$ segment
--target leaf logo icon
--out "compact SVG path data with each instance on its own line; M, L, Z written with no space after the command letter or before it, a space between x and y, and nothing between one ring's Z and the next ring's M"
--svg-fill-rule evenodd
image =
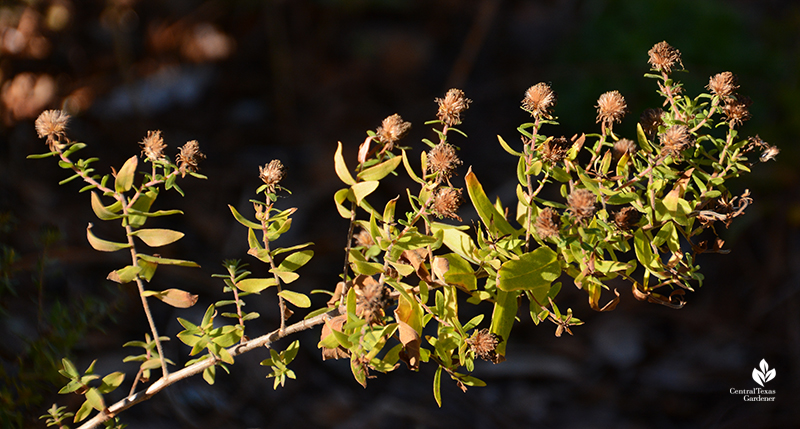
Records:
M776 369L769 369L768 363L763 358L759 364L759 368L754 368L752 373L752 377L756 383L763 387L765 383L775 378L776 374Z

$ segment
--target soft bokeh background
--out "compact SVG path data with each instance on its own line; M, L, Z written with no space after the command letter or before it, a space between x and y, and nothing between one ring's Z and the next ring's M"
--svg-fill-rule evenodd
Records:
M209 275L221 272L221 259L239 257L264 272L246 252L245 231L231 218L226 203L246 210L259 182L257 166L279 157L290 170L285 184L294 194L279 203L299 208L292 231L281 244L315 241L316 258L302 270L298 289L333 288L341 265L347 223L335 213L331 197L338 188L331 157L339 139L351 160L366 131L394 112L415 125L405 143L422 151L421 139L433 135L422 123L434 117L438 98L450 87L460 87L474 101L461 128L471 139L454 140L490 194L512 202L514 161L495 143L497 133L512 143L527 115L517 107L526 87L545 80L560 94L556 111L562 126L547 130L557 135L597 131L594 105L599 94L616 88L627 98L631 113L618 131L631 136L641 110L660 106L653 81L644 78L648 48L664 39L681 50L688 73L677 74L691 95L701 91L710 75L728 70L738 74L742 93L753 98L752 118L741 130L782 148L777 161L755 166L754 173L732 185L735 190L751 189L755 202L731 229L720 231L731 253L702 258L706 281L681 311L635 301L624 285L621 304L612 313L594 314L582 293L566 285L559 303L587 322L570 337L554 338L552 325L533 326L525 312L513 333L506 363L479 365L475 374L490 384L464 394L445 380L441 410L431 394L432 367L413 374L404 369L370 380L365 391L353 380L346 362L320 362L317 330L299 336L304 348L293 365L299 379L274 392L258 362L269 355L266 351L247 354L211 388L199 378L183 382L121 416L130 428L365 427L780 428L800 425L800 271L797 136L800 132L800 5L791 0L646 2L638 0L305 0L283 1L229 0L31 0L0 3L0 237L3 253L0 293L0 404L3 427L45 427L34 419L54 402L77 408L76 398L57 394L55 364L66 354L83 369L95 358L101 374L123 368L133 379L135 364L122 364L124 342L141 339L147 327L134 290L103 280L108 272L125 264L123 256L94 253L84 240L86 223L95 222L98 234L114 235L116 225L99 225L77 183L56 186L67 175L50 160L26 160L25 155L45 151L33 128L33 119L45 108L63 108L73 113L70 136L91 145L80 154L100 157L99 172L133 155L148 130L161 129L172 153L187 140L198 139L208 159L200 166L208 181L183 180L186 198L167 193L158 200L159 208L181 208L187 216L161 221L160 225L184 230L186 237L163 254L198 261L203 269L160 269L152 288L178 287L202 295L196 308L177 311L155 302L157 324L170 336L180 329L175 318L199 319L207 305L221 297L221 283ZM778 390L774 403L748 403L728 391L756 387L750 373L763 357L778 374L766 387ZM264 316L252 324L250 335L276 327L274 298L267 294L248 302ZM181 366L189 349L175 340L167 344L168 355ZM389 199L411 184L401 180L375 197Z

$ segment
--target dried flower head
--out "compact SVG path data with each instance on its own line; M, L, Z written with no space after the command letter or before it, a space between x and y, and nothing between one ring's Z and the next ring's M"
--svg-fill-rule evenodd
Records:
M277 159L271 161L263 167L259 166L259 178L267 185L274 188L285 176L285 168L281 162Z
M378 128L376 133L379 141L384 144L387 150L393 150L394 144L406 135L411 126L411 122L405 122L399 114L394 114L382 120L382 125Z
M562 137L547 139L540 148L543 158L552 164L562 161L565 157L568 151L571 146L571 142L566 138L562 136Z
M616 159L620 159L624 154L628 154L629 157L633 156L636 152L638 148L637 144L633 141L629 139L623 138L614 143L613 149L613 155Z
M736 95L735 97L728 99L722 109L729 122L734 126L740 125L745 121L750 119L749 107L752 103L752 100L748 97L740 95Z
M522 102L522 109L528 112L535 117L543 117L548 118L557 101L557 95L547 83L539 83L526 90L524 98Z
M444 187L437 190L433 198L431 205L432 210L437 216L439 218L447 217L461 221L461 218L456 213L463 200L462 195L462 189Z
M47 144L52 152L63 147L59 141L66 135L66 131L70 116L62 110L46 110L41 113L35 121L35 128L40 139L47 137Z
M641 213L634 208L629 206L623 208L614 215L614 222L617 226L619 228L626 231L631 230L635 227L641 217Z
M769 146L768 148L763 151L760 157L760 161L762 162L766 162L770 160L774 160L777 155L779 154L780 150L780 149L775 146Z
M374 280L369 281L364 281L361 287L356 288L357 301L356 306L356 313L371 325L380 320L384 315L384 309L392 304L392 300L388 288Z
M611 130L614 123L620 123L623 117L627 112L627 104L624 98L618 91L614 90L602 94L599 98L596 106L598 113L596 122L601 123L604 134L606 129Z
M375 244L369 232L362 228L359 232L353 235L354 243L356 247L363 247L368 248Z
M442 121L449 126L453 126L461 123L461 114L469 108L469 104L473 101L464 97L464 93L461 89L451 88L446 94L444 99L438 98L435 99L439 106L437 115L438 119Z
M498 363L498 357L496 351L498 344L502 341L501 337L485 328L481 330L476 330L470 338L466 339L467 344L478 358L495 363Z
M645 134L651 138L658 132L658 127L663 125L663 121L662 116L665 112L660 108L656 108L654 109L646 109L640 117L640 123Z
M582 221L592 217L595 211L596 197L590 190L583 188L575 188L568 196L567 201L571 215L578 221Z
M710 78L707 87L711 92L723 99L727 98L733 95L738 88L736 76L732 73L727 71L715 75Z
M545 239L551 237L555 237L559 235L560 221L560 216L556 210L549 207L547 207L540 211L534 224L536 231L540 238Z
M440 143L430 150L427 155L427 170L431 173L437 173L437 181L441 182L450 178L456 169L462 162L457 156L455 148L451 145L447 143Z
M678 157L682 151L692 143L692 136L688 128L683 125L674 125L659 136L662 147L661 151L662 155L667 155L675 157Z
M164 142L159 129L155 131L148 131L147 136L139 143L142 147L142 155L143 155L152 162L154 162L164 157L164 150L167 146Z
M179 165L179 170L183 178L188 172L197 172L199 161L205 158L204 154L199 151L199 144L195 139L187 142L184 146L179 147L179 153L176 159Z
M662 41L653 46L648 52L649 58L648 62L649 62L653 70L660 71L668 74L672 72L674 66L678 64L682 70L684 67L682 63L680 51L670 45L666 41Z

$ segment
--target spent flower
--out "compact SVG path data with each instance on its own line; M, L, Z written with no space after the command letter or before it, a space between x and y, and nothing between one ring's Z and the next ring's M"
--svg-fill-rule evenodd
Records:
M382 120L382 125L378 128L376 133L379 141L384 144L387 150L393 150L394 144L406 135L411 126L411 122L405 122L399 114L394 114Z
M578 221L583 221L592 217L596 208L596 196L590 190L583 188L575 188L568 196L567 200L570 214Z
M436 214L439 219L447 217L461 221L461 218L456 213L463 200L462 193L462 189L444 187L439 189L438 189L434 195L431 205L432 211Z
M648 52L649 58L648 62L649 62L653 70L660 71L667 74L671 73L673 69L676 65L680 65L681 70L684 68L681 58L681 54L679 50L669 45L666 41L662 41L653 46Z
M522 109L528 112L535 117L542 117L549 118L551 112L557 101L557 95L547 83L539 83L526 90L524 98L522 102Z
M184 146L179 147L179 153L176 159L178 163L181 176L184 177L189 172L197 172L199 162L206 157L199 149L199 144L195 139L187 142Z
M625 99L618 91L614 90L602 94L598 99L596 107L598 112L596 122L601 123L604 134L606 130L612 131L613 123L620 123L623 117L627 112L627 104Z
M547 207L540 211L534 224L536 231L540 238L544 239L552 237L556 237L559 235L560 221L560 216L556 210L549 207Z
M437 181L440 182L447 180L451 177L455 170L462 162L457 156L455 148L451 145L447 143L439 143L428 152L427 157L427 170L431 173L437 173Z
M732 73L727 71L715 75L710 78L706 88L719 97L725 99L733 95L738 88L736 76Z
M464 96L464 92L460 89L452 88L446 93L445 98L436 98L435 100L439 106L437 116L437 118L449 126L453 126L461 123L461 114L467 110L472 101Z
M164 150L167 146L164 142L159 129L155 131L148 131L147 136L139 143L142 147L142 155L143 155L152 162L154 162L164 157Z
M61 138L65 137L66 131L70 116L62 110L46 110L39 115L34 124L39 138L47 138L47 143L52 152L63 147L60 142Z

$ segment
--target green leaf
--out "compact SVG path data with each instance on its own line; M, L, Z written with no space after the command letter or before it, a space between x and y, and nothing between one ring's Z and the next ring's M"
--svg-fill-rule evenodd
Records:
M134 155L126 161L117 174L115 181L115 190L118 192L126 192L132 188L134 176L138 162L138 157Z
M91 206L94 212L99 219L104 220L108 220L117 219L123 216L110 210L101 203L99 196L95 192L91 192ZM114 204L108 207L116 206L119 204Z
M53 152L38 154L33 154L27 155L26 159L40 159L54 156L58 156L58 152L54 151Z
M369 276L375 275L383 272L383 266L378 263L369 262L357 260L354 260L350 262L353 264L353 268L355 272Z
M493 229L492 225L503 234L514 234L514 228L508 222L495 208L486 195L482 186L475 175L470 168L465 178L467 188L469 196L481 219L486 226L491 230Z
M264 290L272 286L277 286L277 281L273 278L248 278L240 281L236 283L236 287L241 290L246 292L255 293L259 293Z
M639 147L643 149L647 152L653 153L654 150L652 145L650 144L642 127L641 124L637 123L637 138L639 145Z
M425 184L426 182L418 176L415 173L409 163L406 151L402 149L402 160L405 168L410 178L416 182L420 184Z
M70 360L66 358L62 358L63 371L65 372L61 374L71 378L76 378L81 377L74 365Z
M149 282L152 278L158 266L158 264L152 262L146 261L141 258L137 260L137 264L142 270L138 273L139 277Z
M139 253L137 256L145 261L161 265L174 265L186 267L201 267L196 263L191 261L174 259L165 258L157 257Z
M83 403L81 407L75 415L73 421L76 423L81 421L87 418L93 409L93 408L88 400Z
M193 306L197 302L198 296L182 290L173 288L162 291L144 291L143 296L152 296L171 306L178 308L188 308Z
M124 380L125 376L123 372L114 372L102 378L102 385L98 389L101 393L106 394L114 390L121 385Z
M129 234L137 237L150 247L158 247L170 244L179 240L185 235L181 232L166 229L140 229Z
M361 204L362 200L377 189L379 185L379 181L367 181L354 184L351 188L357 204Z
M113 271L107 276L107 279L116 282L120 284L125 284L133 281L142 269L140 266L135 266L129 265L123 268Z
M517 301L518 292L506 292L498 289L491 320L490 332L500 336L503 340L496 346L496 353L504 359L506 346L516 315L518 308L518 299Z
M101 411L105 409L105 404L101 393L95 388L91 388L85 393L86 401L90 406L96 410Z
M350 219L352 215L352 211L348 208L343 205L344 201L350 199L354 199L352 192L350 188L341 189L334 194L334 201L336 205L337 210L342 217L346 219Z
M351 186L356 184L356 182L353 178L350 172L345 163L342 153L342 143L338 142L337 148L334 157L335 166L335 171L340 180L346 184Z
M497 135L498 140L500 144L503 148L505 150L511 155L521 157L522 153L516 151L511 148L500 135Z
M283 290L277 294L282 297L296 306L302 308L309 308L311 304L309 297L304 294L288 290Z
M119 250L126 249L131 247L131 245L127 243L121 243L113 242L101 239L95 236L91 231L93 224L89 223L86 230L87 232L87 238L91 246L96 250L106 252L114 252Z
M354 353L351 357L351 370L354 376L355 380L365 388L366 388L366 383L367 373L366 367L360 361L359 357Z
M364 181L379 181L395 170L402 160L402 157L395 156L381 163L361 171L357 176L360 179Z
M297 273L286 271L281 271L270 269L270 272L276 274L280 279L282 281L287 284L291 283L295 281L300 277Z
M228 205L228 206L234 217L239 223L246 227L257 230L262 230L262 225L259 223L253 222L247 219L238 212L232 205Z
M293 272L295 271L310 261L314 254L314 250L302 250L294 253L286 257L280 264L277 268L277 271L286 271Z
M445 281L449 284L458 285L467 291L472 291L477 289L477 279L470 263L462 257L454 253L450 253L442 256L448 260L449 268L444 275Z
M129 211L130 216L128 216L127 221L130 226L134 228L138 228L145 224L148 217L152 217L159 216L159 212L155 213L149 213L150 208L157 197L157 192L153 191L149 191L143 194L140 194L136 201L134 202Z
M288 364L292 362L296 356L299 350L299 339L292 342L282 354L284 355L284 363L288 365Z
M511 291L528 290L533 292L537 299L541 301L549 290L550 285L561 273L561 267L557 259L557 254L548 247L540 247L531 252L524 254L517 260L509 260L502 264L497 277L497 285L499 289L507 292Z
M441 381L442 367L438 366L435 373L433 383L433 389L434 397L440 409L442 405L441 392Z
M433 222L431 225L431 230L434 235L438 235L441 231L443 235L443 242L445 246L466 260L477 263L477 262L472 255L476 247L476 246L472 238L457 227L450 225L437 222Z

